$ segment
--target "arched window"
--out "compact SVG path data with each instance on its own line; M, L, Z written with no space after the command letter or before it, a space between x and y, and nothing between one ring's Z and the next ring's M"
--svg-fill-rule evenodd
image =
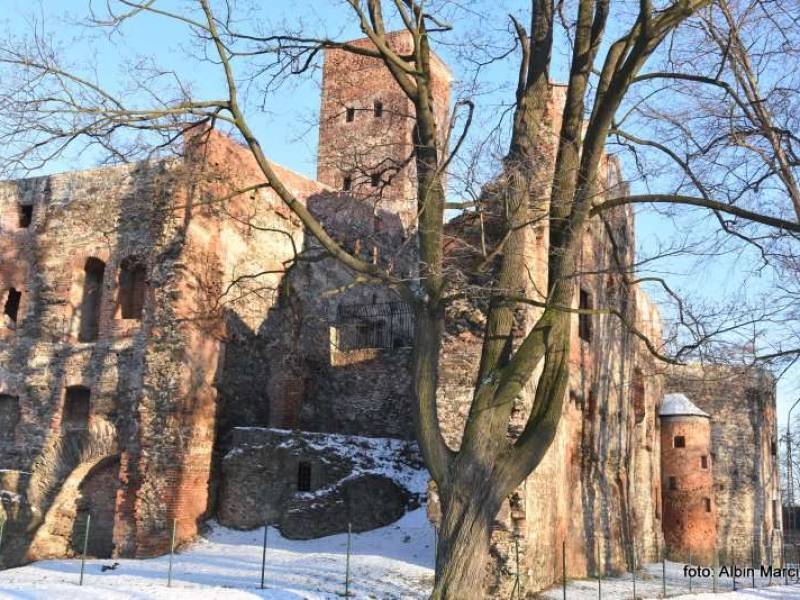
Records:
M88 426L90 410L90 389L84 386L76 385L67 387L64 402L62 418L62 427L67 430L74 431L85 430Z
M80 310L80 320L79 341L85 342L94 340L98 337L100 310L105 266L104 262L91 256L85 263L83 293Z
M146 267L137 257L128 257L122 261L120 266L118 303L120 307L121 319L141 319L145 296L146 286Z

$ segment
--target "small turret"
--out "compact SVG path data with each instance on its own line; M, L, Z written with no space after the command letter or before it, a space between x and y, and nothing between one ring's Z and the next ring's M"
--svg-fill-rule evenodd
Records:
M716 538L716 509L713 497L713 481L711 458L710 416L692 403L683 393L673 393L665 395L659 415L661 420L661 468L663 515L663 529L667 553L670 559L687 562L690 555L694 564L713 565Z

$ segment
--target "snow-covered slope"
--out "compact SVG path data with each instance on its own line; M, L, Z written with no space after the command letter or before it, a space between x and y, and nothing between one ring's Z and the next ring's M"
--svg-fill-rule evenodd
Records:
M202 538L175 556L172 588L167 588L168 557L145 560L120 559L117 569L102 574L100 566L114 563L112 559L87 561L84 587L78 587L80 560L41 561L19 568L0 571L0 599L88 598L100 600L143 599L223 599L268 598L274 600L324 599L340 598L344 591L347 535L338 535L307 541L284 540L274 528L269 529L265 590L260 589L263 530L244 532L229 530L213 523L211 530ZM392 525L352 536L351 575L350 591L355 598L412 599L427 597L433 580L434 534L422 508L409 513Z

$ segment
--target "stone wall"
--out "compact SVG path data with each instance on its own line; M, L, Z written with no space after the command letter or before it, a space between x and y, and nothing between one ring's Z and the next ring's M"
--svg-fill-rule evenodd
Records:
M665 378L667 391L684 393L695 404L711 416L711 455L714 486L714 502L717 512L717 545L720 563L748 563L754 551L756 559L766 563L779 556L781 537L780 522L780 486L777 459L777 434L775 408L775 382L772 375L762 369L719 365L691 365L668 370Z
M16 322L7 321L0 337L0 392L18 401L17 423L0 448L0 469L30 473L9 490L23 500L9 526L12 542L2 556L7 563L70 552L76 529L87 511L97 513L101 531L111 531L111 539L94 546L121 555L153 555L168 548L172 519L178 519L178 540L191 538L209 509L209 493L218 401L216 386L237 378L235 372L256 373L255 365L226 360L224 351L229 330L233 347L241 331L256 335L270 311L282 273L303 238L300 226L271 191L236 195L237 190L263 181L247 150L213 132L188 138L185 157L0 184L3 235L0 289L23 292ZM115 461L118 484L113 508L97 489L92 465L104 460ZM324 188L285 171L287 185L303 199ZM33 205L33 221L28 228L19 227L18 205ZM85 267L89 259L105 266L90 292L85 291L92 274ZM246 399L252 404L269 405L264 386ZM70 406L75 389L88 403L77 414ZM97 323L87 329L85 321L96 313ZM130 275L133 264L142 275ZM97 337L84 340L93 329ZM138 305L137 314L125 313Z
M268 523L279 528L284 536L293 539L304 539L344 532L351 526L353 531L363 531L386 525L398 519L408 510L418 507L423 499L428 476L415 444L399 440L257 428L239 428L234 431L231 449L222 461L220 502L218 516L222 524L241 529L251 529Z

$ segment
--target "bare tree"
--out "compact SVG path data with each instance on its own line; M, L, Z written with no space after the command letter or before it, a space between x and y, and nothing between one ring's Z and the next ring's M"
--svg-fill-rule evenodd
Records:
M499 173L483 185L476 201L499 223L498 243L486 253L496 261L480 291L489 298L480 364L460 449L453 451L445 442L435 400L448 304L465 293L451 278L445 258L445 211L456 206L445 201L445 177L462 145L457 138L448 152L434 106L431 45L436 37L445 36L453 28L424 3L413 0L346 0L342 9L372 42L371 46L354 45L312 34L245 30L232 15L232 3L195 0L178 13L156 0L111 0L101 13L92 13L93 25L120 31L128 20L144 15L168 19L189 28L205 58L217 64L226 82L223 97L199 101L185 85L156 89L161 81L181 79L179 74L147 68L139 83L148 100L139 104L104 88L102 81L61 65L58 54L39 38L29 44L9 43L0 48L0 62L11 76L0 101L4 121L0 138L8 147L8 166L28 167L45 164L80 138L100 147L120 161L139 155L142 149L167 148L186 128L226 122L245 140L266 181L328 253L352 271L357 282L390 285L412 306L416 317L413 370L416 435L443 505L433 598L473 598L480 593L493 522L504 499L539 465L555 436L569 377L570 323L575 313L610 314L635 331L625 312L614 307L572 309L580 243L589 219L629 203L648 203L702 207L719 215L781 232L800 232L796 219L708 193L701 173L693 187L639 195L608 195L600 171L609 134L647 146L635 133L624 133L617 116L633 85L651 76L639 73L648 60L683 23L711 4L711 0L641 1L630 14L629 3L606 0L578 0L570 4L531 0L529 27L511 19L519 61L509 140ZM410 282L344 248L290 191L267 158L267 152L250 124L235 65L267 56L269 66L248 75L248 84L260 79L266 93L286 74L305 71L323 48L335 48L381 60L414 108L419 278ZM543 183L540 148L549 131L550 78L555 28L564 26L571 60L553 173ZM547 286L540 295L529 294L530 278L524 256L526 228L542 220L548 224ZM538 372L532 409L519 435L508 435L513 402L524 390ZM400 24L414 41L410 53L399 52L389 41L387 22ZM537 320L521 338L515 337L518 309L527 306L539 308ZM608 27L616 17L613 41L606 41Z

